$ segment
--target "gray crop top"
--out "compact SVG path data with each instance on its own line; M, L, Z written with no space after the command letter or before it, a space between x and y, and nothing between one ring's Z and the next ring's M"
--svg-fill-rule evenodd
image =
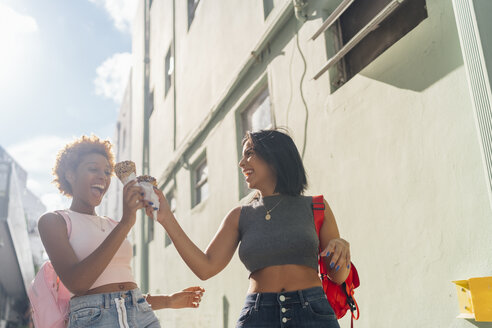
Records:
M318 269L318 254L319 240L315 229L312 208L312 197L301 196L275 195L258 199L242 207L239 220L239 232L240 236L239 257L250 273L269 266L291 264L302 265ZM271 220L265 220L266 211L274 207L278 203L278 207L271 211Z

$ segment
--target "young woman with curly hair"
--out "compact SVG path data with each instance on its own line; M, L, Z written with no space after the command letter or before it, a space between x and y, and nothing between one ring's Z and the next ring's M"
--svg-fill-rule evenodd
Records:
M94 136L84 136L66 145L58 154L53 172L54 182L62 194L72 198L71 207L66 210L49 212L41 216L38 223L40 236L54 268L63 283L73 295L70 301L70 307L68 327L161 327L152 309L171 308L198 307L204 289L197 287L192 287L169 296L163 295L143 296L136 283L131 270L132 246L126 238L130 230L135 223L137 210L149 206L143 199L143 190L134 182L128 183L123 190L123 214L120 221L97 215L95 211L109 187L114 165L114 159L111 149L111 143Z
M183 231L160 190L155 190L161 200L157 219L167 231L180 255L193 272L203 280L209 279L224 269L239 246L239 257L250 274L249 288L244 307L239 317L236 327L261 328L289 327L308 328L339 328L336 316L325 295L317 272L319 245L322 250L321 254L329 266L328 277L339 285L346 280L350 270L350 252L349 243L340 237L334 215L325 200L325 219L318 238L313 219L312 197L302 195L307 185L305 170L299 153L292 139L285 133L275 130L267 130L247 134L243 140L243 155L239 164L249 188L257 191L257 197L249 204L232 209L224 219L216 234L204 252L197 247Z

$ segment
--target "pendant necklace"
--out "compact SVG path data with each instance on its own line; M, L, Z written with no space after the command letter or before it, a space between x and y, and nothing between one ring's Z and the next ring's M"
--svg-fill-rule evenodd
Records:
M94 215L83 213L73 211L77 213L86 215L92 217L88 220L97 227L103 232L107 231L106 230L103 226L103 223L101 217ZM99 226L95 221L94 223L93 217L97 217L98 221L99 221Z
M281 199L274 207L269 210L266 211L265 220L269 221L271 219L271 215L270 213L281 203L283 199Z
M103 232L107 231L106 230L103 226L103 222L101 218L101 217L94 215L92 215L92 216L89 220ZM94 221L92 217L97 217L98 221L99 221L99 225L97 225Z

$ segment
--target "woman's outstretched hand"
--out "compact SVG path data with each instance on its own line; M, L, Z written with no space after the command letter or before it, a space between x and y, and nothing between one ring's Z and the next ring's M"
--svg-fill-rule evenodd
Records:
M155 213L157 213L157 217L155 219L154 215L155 211L154 211L152 206L150 206L147 202L145 208L147 216L148 216L156 220L163 225L166 220L167 219L173 215L168 202L163 193L160 189L154 187L154 191L157 195L158 196L160 205L159 206L159 210Z
M203 293L206 291L201 287L190 287L178 292L173 294L169 296L170 298L170 308L176 309L183 308L195 308L199 307Z
M174 293L170 295L151 295L149 294L145 297L147 302L150 304L153 310L157 310L167 308L179 309L184 308L198 308L202 297L205 290L201 287L197 286L187 288L179 292Z

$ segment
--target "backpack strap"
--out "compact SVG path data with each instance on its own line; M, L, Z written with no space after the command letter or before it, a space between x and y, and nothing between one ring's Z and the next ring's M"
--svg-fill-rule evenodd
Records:
M65 221L67 229L68 238L70 238L71 234L72 226L70 218L66 212L66 210L56 210L55 212L63 217Z
M322 251L321 246L320 232L324 221L324 212L325 208L324 199L322 195L317 196L312 196L312 205L314 221L315 226L319 241L319 254ZM323 260L320 255L318 261L319 272L323 280L325 278L327 273L327 269L323 262Z
M107 219L109 220L107 221L109 221L116 225L120 222L118 221L117 221L107 216L102 216Z
M312 199L312 205L314 220L316 230L318 237L319 239L320 237L320 232L324 219L324 212L325 208L324 199L322 195L318 195L320 196L313 196Z
M359 316L359 308L357 303L353 297L354 293L353 289L359 286L359 281L358 274L352 262L351 264L349 278L348 276L347 280L354 278L356 279L355 286L353 282L350 287L350 289L346 282L340 285L341 290L345 293L351 314L351 327L353 328L353 319L358 320ZM324 212L325 208L324 199L322 195L317 196L312 196L312 206L315 226L318 237L320 241L319 249L319 253L322 253L320 234L321 228L323 224L324 218ZM321 257L319 256L318 262L319 266L319 271L322 280L329 279L327 275L328 270ZM353 313L357 310L357 316Z

